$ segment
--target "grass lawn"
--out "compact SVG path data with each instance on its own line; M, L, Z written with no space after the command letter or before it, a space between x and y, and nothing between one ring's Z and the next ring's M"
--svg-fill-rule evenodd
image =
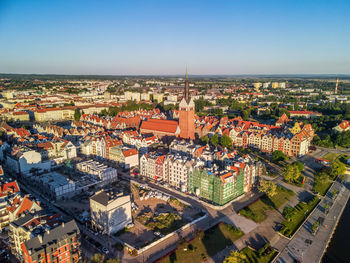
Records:
M248 262L251 263L268 263L272 261L274 259L278 252L275 250L274 250L270 253L268 255L262 256L264 255L259 256L259 254L253 250L248 247L245 248L240 251L243 252L247 257Z
M307 203L303 202L301 202L293 208L294 212L292 216L288 219L286 219L282 222L283 226L284 227L280 230L281 234L282 234L288 237L291 237L298 228L303 222L305 219L318 204L320 200L320 199L316 196Z
M236 229L229 225L222 223L204 232L200 232L194 239L189 242L184 241L179 243L177 250L168 256L157 262L166 263L182 262L189 263L194 263L203 261L206 258L213 256L217 253L224 249L242 236L244 234L240 230Z
M336 159L339 158L341 160L343 158L345 158L346 161L349 157L350 159L350 154L339 154L330 152L328 153L322 157L322 158L327 160L331 162L332 162Z
M333 182L327 181L329 182L323 182L320 180L315 179L314 184L312 190L318 193L323 196L325 195L332 183Z
M331 162L333 162L339 155L339 154L331 152L330 152L323 156L323 159L325 159Z
M266 195L261 198L247 207L240 210L239 213L244 216L251 219L256 222L259 223L263 222L266 218L267 217L265 212L269 210L277 209L279 208L289 200L294 194L294 192L288 190L282 187L278 186L277 194L274 196L270 198L266 196Z

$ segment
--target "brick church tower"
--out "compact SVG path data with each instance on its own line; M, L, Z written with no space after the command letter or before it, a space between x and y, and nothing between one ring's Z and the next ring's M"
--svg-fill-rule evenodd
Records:
M195 113L195 106L194 102L192 98L190 98L189 92L189 88L188 73L186 68L186 72L185 89L184 96L179 105L179 116L180 136L181 138L190 139L195 139L195 123L194 125L195 119L194 115Z

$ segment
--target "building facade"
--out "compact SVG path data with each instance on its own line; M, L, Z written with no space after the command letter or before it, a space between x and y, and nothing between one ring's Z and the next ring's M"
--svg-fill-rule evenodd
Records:
M90 197L90 207L92 227L98 231L102 231L103 233L112 234L117 232L121 230L127 226L127 225L132 224L131 207L131 202L130 195L125 195L122 193L118 193L111 190L102 190L97 192L94 196Z
M74 220L67 223L63 223L60 225L37 236L26 241L21 244L23 260L24 263L33 263L52 262L50 263L69 262L76 263L81 261L80 238L80 231L77 225Z

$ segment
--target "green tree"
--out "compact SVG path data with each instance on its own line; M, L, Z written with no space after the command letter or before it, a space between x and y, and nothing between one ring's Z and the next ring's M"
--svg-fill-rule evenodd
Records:
M304 169L304 166L302 162L298 161L297 161L293 163L294 166L295 164L298 168L301 173Z
M291 164L293 165L287 165L283 174L285 180L290 183L295 182L298 180L301 175L301 173L298 167L298 166Z
M289 222L292 219L295 214L295 209L291 207L287 206L283 209L283 215Z
M93 255L91 259L92 262L95 263L100 263L104 261L104 255L96 253L96 254Z
M322 172L318 173L315 177L315 179L319 181L319 182L323 184L328 182L329 178L330 177L326 174L328 173Z
M75 108L74 116L74 120L79 121L81 116L80 110L77 108L76 110Z
M232 140L229 136L225 135L223 135L220 140L220 143L223 147L230 148L232 147Z
M272 161L275 162L287 160L288 158L282 151L278 150L277 150L273 152L271 158Z
M104 109L100 112L99 116L108 116L109 114L107 110L105 109Z
M244 120L248 120L249 116L249 112L246 110L244 110L241 112L242 116L243 121Z
M203 144L208 144L209 142L209 138L206 134L204 137L203 135L200 139Z
M233 251L232 251L230 255L228 257L227 256L223 262L224 263L244 263L248 262L247 260L247 256L243 253L235 250Z
M219 138L217 134L214 134L211 138L211 143L212 145L217 146L219 142Z
M331 172L330 172L333 177L338 176L344 174L346 170L346 165L343 163L338 159L336 159L336 160L332 162L331 167Z
M259 188L258 186L259 191L264 192L268 197L272 197L276 195L277 193L277 186L274 182L270 181L262 180L260 182Z
M118 263L121 261L118 259L109 259L105 262L108 263Z

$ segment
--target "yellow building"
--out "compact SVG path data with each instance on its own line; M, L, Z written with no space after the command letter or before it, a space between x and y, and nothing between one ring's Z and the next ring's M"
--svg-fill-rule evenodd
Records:
M24 111L16 111L18 112L13 112L8 114L7 116L7 120L10 121L27 122L31 121L30 120L30 118L29 113L28 113Z
M142 93L141 96L141 100L144 101L150 101L150 94L148 93Z
M261 89L262 83L260 82L255 82L257 83L253 83L254 89L257 91L259 91L260 87Z
M153 101L157 101L159 103L163 101L164 99L164 94L158 93L154 93L153 96Z
M271 84L271 88L274 89L275 89L279 88L279 82L272 82Z
M14 98L14 92L12 91L3 91L2 94L3 97L7 99L11 99Z
M41 122L50 121L52 121L73 120L74 118L74 114L75 110L72 106L71 108L55 108L39 109L35 110L34 113L35 121Z

